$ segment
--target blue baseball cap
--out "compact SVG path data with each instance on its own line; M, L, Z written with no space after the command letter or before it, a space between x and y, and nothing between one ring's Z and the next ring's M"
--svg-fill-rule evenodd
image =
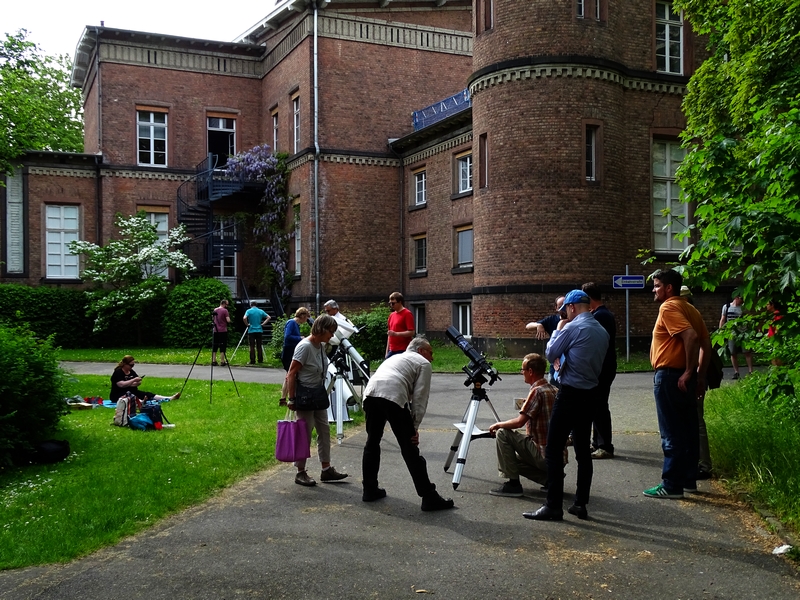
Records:
M582 303L589 304L590 302L589 296L581 290L576 289L571 291L566 295L563 303L562 308L569 304L577 304Z

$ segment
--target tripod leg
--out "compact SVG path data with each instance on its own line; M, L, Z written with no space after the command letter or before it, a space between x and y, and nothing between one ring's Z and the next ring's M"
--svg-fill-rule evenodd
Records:
M451 445L449 454L447 459L444 465L444 471L447 472L451 464L462 439L463 435L461 431L457 429L457 432L452 444Z
M230 364L230 362L227 358L226 353L223 352L222 355L224 359L230 374L232 382L233 382L235 390L237 394L237 397L241 398L241 396L239 392L238 391L238 387L235 381ZM212 368L213 370L213 365Z
M180 394L184 391L186 385L195 365L196 365L200 354L205 346L202 344L198 351L192 364L189 372L187 375L182 387L181 386Z
M497 413L488 397L484 399L486 403L487 403L491 410L496 420L496 422L500 422L500 419Z
M244 338L247 334L247 328L246 328L241 338L239 343L237 345L231 358L232 361L235 357L236 353L241 345L244 339ZM227 363L227 359L226 357L226 361Z
M480 405L480 399L472 399L468 408L463 437L459 446L452 484L454 491L458 487L466 462L473 431L477 416L478 409Z
M336 409L336 432L337 444L341 444L343 439L343 433L344 411L346 411L344 396L344 385L342 382L343 376L337 373L336 383L334 387L335 391Z

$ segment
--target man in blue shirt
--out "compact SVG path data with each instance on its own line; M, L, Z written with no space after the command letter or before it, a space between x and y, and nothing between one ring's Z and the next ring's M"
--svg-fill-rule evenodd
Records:
M243 317L243 322L248 328L248 335L250 351L250 355L249 364L255 364L256 348L257 346L258 359L258 363L263 363L263 327L272 319L266 312L256 306L256 301L251 301L249 309L245 313Z
M588 519L587 506L593 472L590 444L590 436L594 403L597 398L599 378L609 341L609 335L591 313L589 296L581 290L573 290L566 295L562 308L567 313L551 336L546 349L547 358L551 362L564 356L559 375L561 386L554 405L549 427L545 452L548 477L547 502L536 511L523 513L523 517L535 520L563 520L563 483L564 474L563 450L571 431L578 468L575 501L567 511L581 519Z

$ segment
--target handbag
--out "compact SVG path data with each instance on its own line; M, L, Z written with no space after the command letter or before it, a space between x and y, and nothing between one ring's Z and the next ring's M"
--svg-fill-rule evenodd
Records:
M295 406L296 410L308 411L321 410L327 410L330 404L328 395L324 386L306 387L297 381L295 392Z
M295 413L291 411L287 411L286 419L277 421L277 433L275 453L276 459L283 462L293 462L309 458L311 454L310 449L310 444L306 422L304 419L296 419Z

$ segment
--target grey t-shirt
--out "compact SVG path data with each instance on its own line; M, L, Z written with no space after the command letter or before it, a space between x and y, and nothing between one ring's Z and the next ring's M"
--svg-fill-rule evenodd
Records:
M311 342L309 338L304 338L297 346L292 358L303 365L298 374L298 381L306 387L316 387L324 384L328 361L323 345L317 347Z

